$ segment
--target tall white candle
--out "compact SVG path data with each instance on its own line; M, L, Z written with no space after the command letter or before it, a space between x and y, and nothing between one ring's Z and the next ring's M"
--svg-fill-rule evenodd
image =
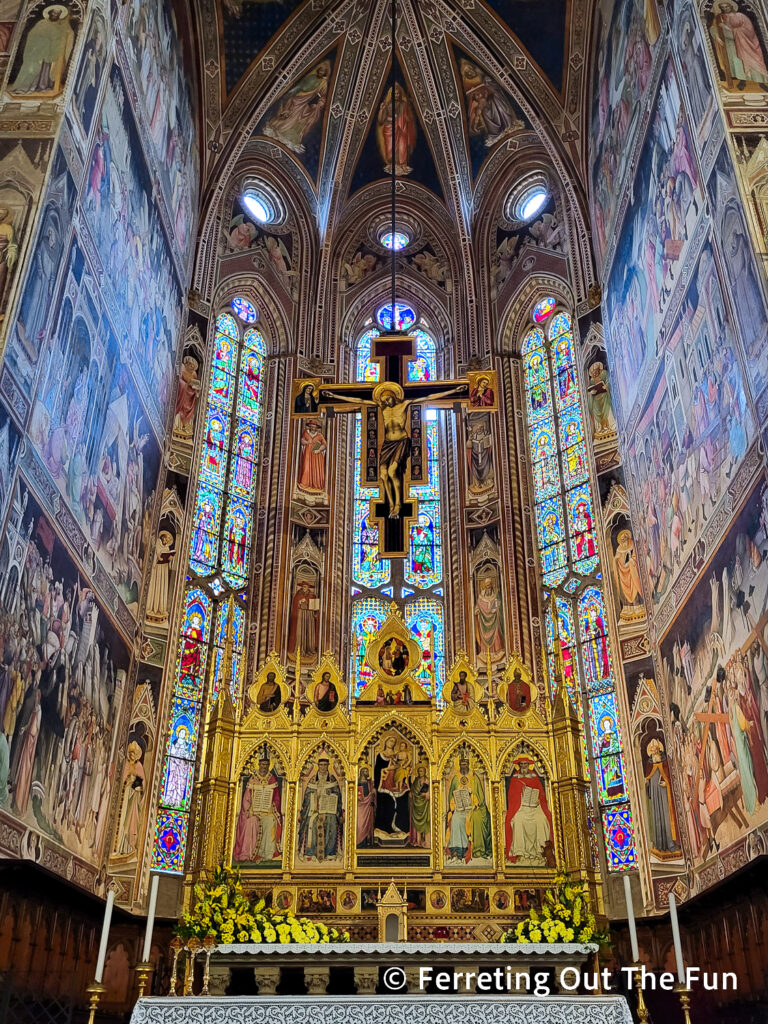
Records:
M97 983L101 984L103 977L112 913L115 897L115 891L111 887L108 892L105 908L102 930L95 974L94 978Z
M639 962L639 952L635 919L634 913L630 879L629 874L625 873L623 876L627 912L631 946L632 958L634 963Z
M154 924L159 881L159 874L152 875L146 928L142 956L142 961L146 963L149 961Z
M684 986L686 977L681 942L681 937L674 893L670 892L669 897L669 906L677 973L679 983Z

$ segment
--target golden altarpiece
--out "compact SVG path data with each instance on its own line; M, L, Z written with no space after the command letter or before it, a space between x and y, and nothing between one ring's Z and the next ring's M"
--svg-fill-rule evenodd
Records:
M556 590L548 590L549 667L536 675L518 654L488 650L470 657L458 651L438 678L434 650L424 650L396 600L390 600L359 651L356 638L349 671L342 671L332 653L301 652L301 631L292 624L288 658L273 651L244 681L242 698L236 704L222 685L202 731L198 776L192 797L185 889L187 903L194 883L223 861L239 866L247 888L271 900L274 906L348 928L355 939L376 939L380 895L392 882L405 897L409 940L456 937L492 941L539 902L558 868L590 883L598 913L604 906L583 728L569 692L574 682L574 638L561 638ZM358 472L370 503L369 522L378 526L379 554L393 561L411 554L423 520L416 499L429 457L430 406L465 416L468 455L498 407L499 381L491 370L444 382L408 370L420 350L408 335L388 339L375 337L366 357L377 369L377 377L358 376L359 385L332 385L317 379L294 380L290 402L297 460L306 447L323 452L334 411L357 413ZM391 408L408 407L409 457L393 460L392 487L376 474L396 445L390 438ZM305 610L320 615L312 583L299 579L296 592ZM232 606L221 679L233 670ZM491 542L485 532L477 558ZM311 555L309 530L302 543ZM365 429L368 451L359 442Z

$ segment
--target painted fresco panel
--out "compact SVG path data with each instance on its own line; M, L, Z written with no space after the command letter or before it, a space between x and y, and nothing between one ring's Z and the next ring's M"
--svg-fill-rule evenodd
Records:
M678 316L671 327L663 360L637 422L627 454L638 504L647 512L635 524L641 544L642 559L650 581L655 604L661 600L696 543L756 434L753 416L748 407L736 343L711 245L705 244Z
M741 198L727 145L723 144L709 179L708 188L716 228L724 258L724 265L729 286L729 293L747 361L749 382L756 400L768 383L768 314L760 271L755 262L749 232L744 218Z
M600 263L606 247L606 232L613 218L628 158L632 151L631 141L635 136L642 113L644 99L650 84L653 61L661 31L660 14L655 0L603 0L597 7L595 35L597 40L592 85L591 138L590 158L592 187L593 224Z
M664 679L673 720L672 744L682 787L685 824L696 863L700 865L768 818L768 486L762 477L733 521L722 544L660 646Z
M132 354L132 366L143 378L148 401L153 403L153 420L161 431L173 383L175 352L182 309L182 291L172 263L168 242L153 202L152 181L142 156L138 133L119 70L113 65L90 158L82 203L83 211L104 270L101 282L105 306L114 324L122 333L121 347Z
M75 198L75 185L66 163L62 150L58 149L55 153L46 195L40 217L38 233L33 252L28 258L26 281L16 314L16 321L10 333L3 361L12 372L22 390L28 397L31 393L39 360L49 334L55 308L56 285L63 263L64 248L70 227Z
M136 615L160 459L159 449L133 382L121 360L118 342L104 318L99 319L89 293L94 283L85 270L83 257L75 243L68 259L68 274L62 303L28 432L39 458L81 526L95 554L115 584L126 605Z
M662 78L653 118L641 152L633 193L618 240L607 292L607 331L612 372L617 383L624 424L628 420L644 371L655 356L655 342L686 255L692 230L703 204L703 194L676 77L669 62Z
M133 64L133 74L144 109L149 135L148 145L153 147L159 172L163 194L179 249L184 252L195 231L198 179L198 156L195 134L190 128L195 122L191 96L191 80L184 67L179 26L170 0L159 0L151 4L138 0L130 0L126 18L126 44Z
M111 789L116 769L114 745L130 653L112 625L104 609L69 556L26 484L19 480L3 540L11 552L11 561L0 564L0 633L5 654L0 672L0 808L95 865L101 864Z

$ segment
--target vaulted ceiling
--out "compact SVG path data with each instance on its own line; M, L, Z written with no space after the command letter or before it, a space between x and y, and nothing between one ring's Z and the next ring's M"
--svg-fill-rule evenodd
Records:
M391 76L390 0L197 0L204 68L204 118L207 144L206 177L209 198L217 192L239 154L249 145L278 160L293 174L316 218L321 238L339 222L349 199L367 185L386 176L386 163L377 129ZM491 168L534 145L544 151L558 178L579 181L583 174L585 67L589 0L397 0L396 77L412 122L408 158L399 169L404 178L433 192L456 222L470 224L475 198Z

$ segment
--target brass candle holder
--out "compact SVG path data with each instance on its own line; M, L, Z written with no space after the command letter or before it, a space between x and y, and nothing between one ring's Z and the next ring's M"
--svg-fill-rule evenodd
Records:
M87 987L86 991L89 996L89 1004L90 1008L88 1024L94 1024L95 1015L102 995L106 991L106 987L102 983L94 981Z
M679 982L674 986L674 991L678 994L684 1018L684 1024L691 1024L690 1005L690 994L691 990L685 985Z
M650 1016L648 1009L645 1003L642 985L642 966L638 961L632 965L635 969L634 974L635 986L637 993L637 1013L640 1024L649 1024Z
M138 981L138 997L141 998L146 994L148 980L153 970L153 966L151 962L147 961L141 961L136 964L136 974Z
M205 960L203 980L203 986L201 992L202 995L209 995L210 961L211 955L218 943L214 934L209 934L204 937L202 945L205 955Z
M171 941L170 946L173 954L171 972L170 995L177 996L177 977L178 959L184 947L183 940L177 936Z
M194 972L194 966L196 957L198 953L202 948L202 943L196 936L192 936L188 941L186 947L188 955L185 967L185 978L183 995L189 996L193 995Z

